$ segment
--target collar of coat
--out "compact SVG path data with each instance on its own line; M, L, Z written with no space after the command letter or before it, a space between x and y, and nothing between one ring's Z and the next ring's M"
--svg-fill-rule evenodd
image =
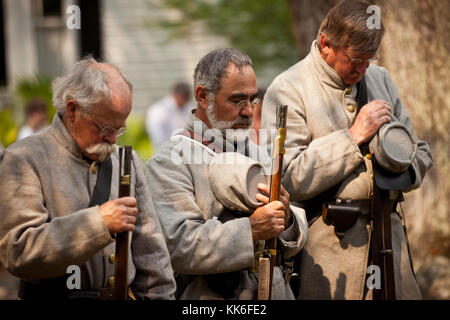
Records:
M83 154L80 148L76 142L72 137L65 126L62 120L62 116L57 112L54 117L52 123L50 130L51 135L66 149L76 157L84 160Z
M333 88L343 90L349 86L344 84L341 78L337 72L331 67L327 63L321 56L318 48L317 39L312 44L310 54L312 61L313 66L320 81Z

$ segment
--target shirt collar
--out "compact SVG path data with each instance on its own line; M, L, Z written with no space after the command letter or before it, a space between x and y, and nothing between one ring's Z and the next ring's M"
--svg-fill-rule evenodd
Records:
M192 109L189 116L186 124L185 129L192 131L196 134L204 137L204 133L208 130L214 130L208 127L203 121L196 117L195 113L197 109ZM242 134L228 135L224 136L222 133L224 151L225 150L235 150L235 146L239 140L244 140L247 145L248 142L248 134ZM240 130L235 130L234 133L244 133Z

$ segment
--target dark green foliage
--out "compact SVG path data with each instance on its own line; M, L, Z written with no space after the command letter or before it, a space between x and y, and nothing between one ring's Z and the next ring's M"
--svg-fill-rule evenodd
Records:
M230 45L247 53L252 59L256 70L274 67L281 70L293 64L299 60L294 37L288 0L260 0L256 1L240 0L219 0L215 1L207 0L161 0L165 6L180 13L179 17L170 21L163 18L158 21L158 25L168 29L171 37L182 37L189 33L193 24L199 21L205 22L208 31L226 38L230 41Z

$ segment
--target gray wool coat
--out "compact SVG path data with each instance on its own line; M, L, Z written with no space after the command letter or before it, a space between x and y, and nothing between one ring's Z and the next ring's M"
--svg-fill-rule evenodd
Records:
M0 261L8 271L19 278L32 282L38 282L43 279L59 277L65 274L68 266L77 264L81 270L81 290L93 290L109 286L109 278L114 275L114 265L109 256L115 252L115 243L106 226L98 206L88 207L97 179L97 173L92 164L83 159L81 151L66 129L59 116L55 115L52 125L43 132L17 142L4 151L0 157ZM129 282L136 298L163 299L173 299L176 287L170 262L170 258L139 160L134 152L133 157L131 186L132 194L137 200L139 213L137 217L136 228L130 237ZM118 198L118 151L112 154L112 176L110 200Z
M233 296L234 299L257 299L257 275L249 272L249 268L253 266L255 249L263 245L259 242L253 243L250 221L247 215L231 215L232 205L227 209L216 197L211 184L209 172L209 164L217 155L199 142L184 136L176 135L163 145L160 149L147 163L147 178L171 256L172 265L176 274L190 275L191 280L179 299L221 299L225 297L210 289L206 279L207 275L238 271L240 279ZM307 234L307 224L304 209L291 207L293 221L292 225L278 236L282 244L281 249L286 257L290 257L298 253L305 243ZM273 299L294 299L290 286L284 282L280 266L274 269ZM200 134L207 132L209 128L192 113L185 128ZM222 173L222 181L213 183L216 186L225 186L229 183L230 169L225 163ZM224 140L227 150L234 150L229 141ZM200 161L192 160L194 154L201 157Z
M265 96L262 112L262 128L275 128L275 107L283 103L289 106L287 125L286 152L283 173L283 184L291 196L291 200L300 202L311 198L343 181L335 197L345 199L369 199L373 186L371 161L361 152L349 131L356 117L356 86L348 88L342 81L339 75L322 59L314 41L310 53L306 58L278 76L269 87ZM362 299L369 251L368 241L371 230L366 217L361 217L353 227L349 230L341 241L334 234L333 227L324 224L320 217L310 227L309 236L302 255L301 270L300 299ZM415 299L421 297L417 284L412 272L401 219L398 213L391 213L397 299ZM371 64L366 73L369 101L376 99L386 100L391 106L393 116L413 132L412 124L394 83L385 69ZM418 150L412 165L416 178L410 189L419 187L427 170L432 164L432 158L429 146L423 141L417 140Z

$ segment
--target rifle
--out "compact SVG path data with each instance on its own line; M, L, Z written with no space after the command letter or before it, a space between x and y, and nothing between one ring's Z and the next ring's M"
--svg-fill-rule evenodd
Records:
M391 221L391 213L396 210L397 200L390 200L389 190L384 190L377 186L375 177L372 204L372 211L373 227L371 243L372 243L372 263L380 268L381 274L381 289L373 288L373 300L396 300L395 283L395 274L393 257Z
M279 105L276 110L276 124L278 132L277 136L274 141L273 147L272 158L270 189L269 201L271 202L279 200L280 194L282 173L283 161L283 157L285 152L284 145L287 131L286 126L288 105ZM273 273L274 268L277 258L277 237L275 237L266 241L261 258L259 258L259 271L258 294L258 300L271 300L272 293Z
M123 232L116 234L115 266L115 276L114 299L117 300L127 300L128 296L128 260L129 232ZM124 153L124 148L119 148L119 197L130 197L131 173L132 147L127 145Z

